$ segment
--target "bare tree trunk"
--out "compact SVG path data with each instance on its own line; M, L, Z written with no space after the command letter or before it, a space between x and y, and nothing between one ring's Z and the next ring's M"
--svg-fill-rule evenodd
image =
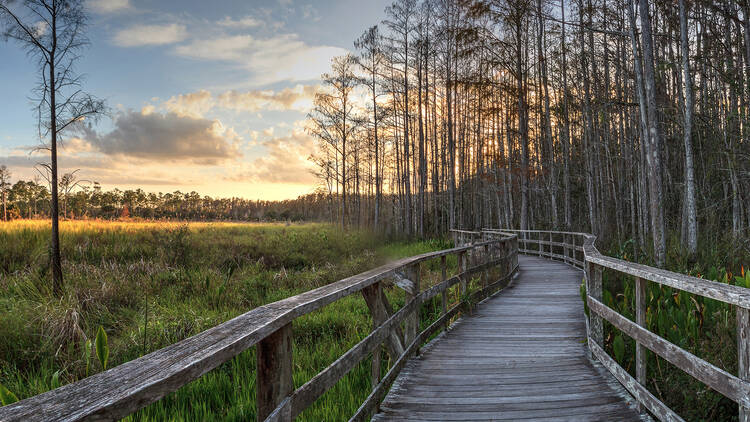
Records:
M455 161L456 149L454 136L453 123L451 68L452 67L450 52L446 58L446 96L447 118L448 146L448 162L449 196L449 229L456 229L455 222L455 192L456 188L455 177Z
M419 147L419 172L418 170L419 180L418 231L420 238L424 238L425 199L426 170L425 147L425 141L423 117L423 109L422 91L423 77L422 52L424 48L420 39L420 47L417 54L418 64L418 111Z
M647 0L639 0L642 35L644 70L644 82L646 95L649 130L648 142L649 146L647 161L649 165L649 173L650 207L655 260L658 267L663 267L665 263L666 245L663 203L662 171L661 164L661 151L662 137L658 119L656 96L656 89L653 46L652 42L651 21L649 13L649 5Z
M521 179L521 205L520 226L521 230L525 230L529 229L529 139L528 127L527 108L525 94L523 63L523 38L522 34L523 28L523 18L519 17L516 23L516 73L519 123L519 131L522 151L520 175Z
M537 0L538 27L538 33L537 44L541 71L542 93L544 97L544 115L542 124L544 128L546 147L548 151L548 164L549 168L548 187L550 194L550 208L552 224L552 228L558 228L557 197L557 178L550 111L549 80L547 70L547 62L544 43L545 32L542 5L542 0Z
M689 49L687 15L687 7L684 0L679 0L680 16L680 26L682 54L682 65L685 101L684 118L685 169L685 211L687 234L687 246L689 254L694 257L697 252L697 220L695 196L695 183L692 144L692 124L694 104L692 81L689 63Z
M585 39L582 1L579 13L579 19L581 35L581 51L584 92L584 107L583 111L586 127L583 131L582 135L584 142L583 150L585 163L585 172L588 210L590 229L592 233L598 234L596 211L596 194L593 180L595 176L595 173L592 162L594 127L591 102L591 93L589 71L589 62L586 43ZM591 47L593 53L593 44Z
M62 294L63 282L63 277L61 265L61 257L59 237L59 206L58 183L57 148L57 114L56 91L55 53L57 41L57 17L56 13L52 13L52 24L51 34L53 38L53 47L51 51L48 63L49 69L50 119L51 141L50 149L51 153L50 178L51 190L51 219L52 223L50 256L53 281L53 291L58 296Z
M569 97L567 77L566 43L565 4L564 0L561 0L561 14L562 28L561 39L562 61L562 69L561 69L563 81L563 120L562 141L564 166L563 173L564 195L564 224L566 229L570 229L572 224L571 201L570 172L570 125L568 99Z

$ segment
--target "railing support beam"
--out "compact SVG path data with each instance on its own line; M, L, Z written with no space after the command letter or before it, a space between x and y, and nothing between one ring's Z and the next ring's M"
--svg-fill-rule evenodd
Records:
M442 291L441 296L441 316L445 315L447 311L447 293L448 289L447 288ZM441 281L445 281L447 278L447 260L444 254L441 258ZM446 332L448 331L449 323L448 319L446 319L444 325L444 329Z
M750 381L750 309L737 306L736 310L737 320L737 334L738 356L738 377L745 381ZM750 408L744 407L740 403L739 408L739 422L750 422Z
M416 337L419 332L420 320L420 308L421 304L418 303L413 313L406 318L405 323L405 347L407 347ZM419 263L418 263L406 269L406 274L409 280L413 282L413 289L411 292L407 292L406 297L407 302L419 296L420 290L420 279L421 267Z
M257 416L257 421L264 421L276 408L281 402L293 392L292 363L292 324L287 324L261 341L257 347L257 386L256 390ZM288 414L288 421L291 421L291 414Z
M599 266L590 262L585 263L586 269L587 291L589 296L600 301L602 300L603 291L602 284L602 268ZM599 345L603 347L603 323L601 317L590 311L589 331L590 329L589 337Z
M640 326L646 328L646 313L647 309L646 304L646 280L636 277L635 282L636 319L636 323ZM636 342L636 378L637 382L646 387L647 381L647 349L638 342ZM642 404L638 402L639 411L643 411L645 410Z

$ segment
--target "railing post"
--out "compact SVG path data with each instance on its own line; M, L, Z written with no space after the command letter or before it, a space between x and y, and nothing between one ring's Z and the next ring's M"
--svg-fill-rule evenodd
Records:
M484 271L482 273L482 284L483 288L487 288L488 282L489 271L488 267L485 267ZM484 245L483 264L487 264L490 260L489 251L489 245Z
M416 338L419 332L420 318L420 311L421 303L417 303L412 314L406 317L405 331L406 341L405 348L409 346ZM408 278L413 284L412 292L407 293L407 303L418 296L420 292L420 264L416 263L406 269L406 274Z
M750 310L739 306L736 308L737 328L738 362L738 377L744 381L750 381ZM750 409L739 405L739 422L750 422Z
M294 385L292 375L292 326L291 322L260 341L257 346L257 374L256 391L257 421L264 421L276 408L287 397L293 392ZM291 421L291 408L287 413L280 416L282 421Z
M378 282L362 290L363 296L371 311L373 331L379 327L387 318L385 307L380 299L382 292L382 284ZM371 384L373 388L379 383L381 372L381 348L377 347L372 354L371 379Z
M564 260L566 264L570 264L569 253L568 240L569 236L566 232L563 235L563 248Z
M447 312L447 294L448 288L446 287L441 294L441 316L444 316ZM444 254L441 258L441 280L444 282L447 278L447 258ZM449 324L446 318L444 325L444 330L447 331Z
M466 291L467 285L466 278L463 274L466 270L466 251L463 251L458 254L458 269L457 271L459 275L460 280L459 287L459 297L463 297Z
M636 319L636 323L640 326L645 328L646 320L646 286L646 280L636 277L635 282ZM647 350L638 342L636 342L636 380L645 387L647 382ZM638 406L639 410L644 411L643 407L639 401Z
M542 232L538 232L537 240L538 244L538 256L541 257L543 252L543 248L542 239L543 234Z
M549 247L550 259L554 259L553 256L553 234L551 231L549 234Z
M602 268L590 262L586 262L587 295L597 300L602 301ZM594 312L590 310L589 333L590 338L598 344L598 345L603 347L603 325L601 317Z

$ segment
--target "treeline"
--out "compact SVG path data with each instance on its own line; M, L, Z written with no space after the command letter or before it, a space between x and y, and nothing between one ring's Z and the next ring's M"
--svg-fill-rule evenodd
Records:
M256 222L277 221L327 221L331 211L333 199L321 192L301 196L296 199L280 201L251 200L239 198L214 198L207 196L200 196L197 192L147 193L140 189L103 191L98 183L91 185L82 185L73 190L68 190L66 185L60 187L60 201L61 219L123 219L134 218L154 220L233 221L252 221ZM49 218L50 212L51 196L47 187L32 181L19 181L14 184L7 184L0 191L4 201L0 205L0 221L24 218Z
M354 43L356 54L335 58L309 118L319 146L313 157L324 187L339 199L335 219L343 225L356 224L411 234L441 233L447 229L489 226L532 228L574 228L618 239L633 238L636 245L654 252L658 265L664 262L666 236L677 232L688 252L696 252L698 235L746 234L750 221L750 25L750 1L542 0L398 0L386 8L383 23L368 29Z

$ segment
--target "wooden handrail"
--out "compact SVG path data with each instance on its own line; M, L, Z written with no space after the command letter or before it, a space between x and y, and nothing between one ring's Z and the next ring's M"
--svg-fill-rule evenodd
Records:
M503 229L483 229L484 233L516 233L519 237L518 242L525 246L518 252L543 256L575 264L584 270L588 305L591 312L586 324L589 349L628 391L633 395L640 405L647 409L661 420L670 421L682 421L680 417L650 393L646 388L646 362L644 348L650 350L698 380L739 404L740 421L750 421L750 289L698 278L602 255L595 247L596 236L586 233L555 231ZM645 286L649 281L736 306L737 312L738 376L733 375L690 353L645 328ZM636 322L631 321L602 303L602 269L607 269L636 278ZM602 320L606 321L636 341L636 379L604 352ZM526 244L539 245L539 250L526 248ZM564 248L563 253L554 253L553 247ZM583 253L581 261L576 256L579 251ZM552 240L555 236L562 239L557 242Z
M516 235L511 235L473 244L405 258L301 294L259 307L189 338L85 379L0 408L0 421L45 421L114 420L122 418L156 401L194 380L252 346L258 345L257 402L259 420L289 421L312 403L358 363L383 343L395 361L405 361L429 335L441 327L447 327L448 320L459 311L457 307L446 311L444 292L460 282L463 294L469 277L499 265L504 270L501 279L476 293L489 294L489 288L509 279L516 270L518 245ZM362 293L376 323L373 332L295 392L292 382L291 325L295 319L357 292ZM404 346L398 323L411 319L414 329L418 330L419 308L422 302L442 293L443 313L437 324L418 334L414 331ZM384 279L401 277L411 273L416 289L405 306L393 314L382 291ZM444 281L420 293L416 268L423 262L440 258L442 263ZM446 280L445 257L457 254L459 261L459 274ZM466 265L466 253L479 253L485 262L470 268ZM384 389L385 379L373 381L377 388ZM368 399L368 410L378 406L373 399Z

